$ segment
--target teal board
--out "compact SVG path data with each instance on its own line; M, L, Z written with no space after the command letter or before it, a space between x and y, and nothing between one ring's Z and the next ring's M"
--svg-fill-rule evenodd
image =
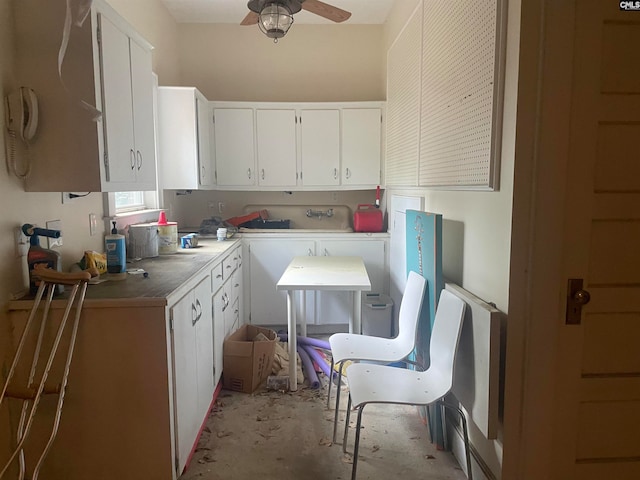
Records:
M444 286L444 280L442 272L442 215L414 210L406 210L406 254L407 276L410 271L417 272L427 280L427 290L419 323L418 334L414 360L421 364L426 368L429 364L429 347L431 328L435 319L435 312L440 293ZM440 412L432 408L428 413L425 409L420 412L424 421L428 422L431 440L439 446L443 445L440 417Z

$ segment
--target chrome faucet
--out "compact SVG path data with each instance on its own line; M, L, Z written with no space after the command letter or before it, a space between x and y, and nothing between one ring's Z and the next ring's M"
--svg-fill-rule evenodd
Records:
M326 211L318 210L315 211L309 208L306 212L306 216L310 218L312 217L316 217L320 219L324 216L328 217L332 217L333 215L333 209L331 208Z

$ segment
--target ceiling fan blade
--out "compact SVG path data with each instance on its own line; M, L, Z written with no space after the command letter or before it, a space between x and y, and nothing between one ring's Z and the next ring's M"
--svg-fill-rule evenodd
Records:
M330 5L318 0L303 0L302 7L305 10L335 22L340 23L350 18L351 13L334 6Z
M258 14L252 11L249 11L249 12L245 17L240 24L241 25L243 26L254 25L258 23Z

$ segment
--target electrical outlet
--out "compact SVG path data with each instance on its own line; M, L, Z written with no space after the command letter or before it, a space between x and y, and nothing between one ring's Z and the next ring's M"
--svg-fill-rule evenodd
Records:
M70 195L70 192L62 192L62 204L65 204L70 203L72 199Z
M225 206L225 203L223 202L218 202L218 213L222 214Z
M62 232L59 238L53 238L47 237L48 248L59 247L63 245ZM49 229L62 231L62 225L60 220L46 221L46 228Z

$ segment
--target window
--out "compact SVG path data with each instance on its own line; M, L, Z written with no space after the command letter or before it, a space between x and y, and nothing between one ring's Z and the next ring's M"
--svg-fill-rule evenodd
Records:
M146 209L144 198L144 193L141 191L135 191L131 192L115 192L115 201L116 213L121 213L139 210Z

